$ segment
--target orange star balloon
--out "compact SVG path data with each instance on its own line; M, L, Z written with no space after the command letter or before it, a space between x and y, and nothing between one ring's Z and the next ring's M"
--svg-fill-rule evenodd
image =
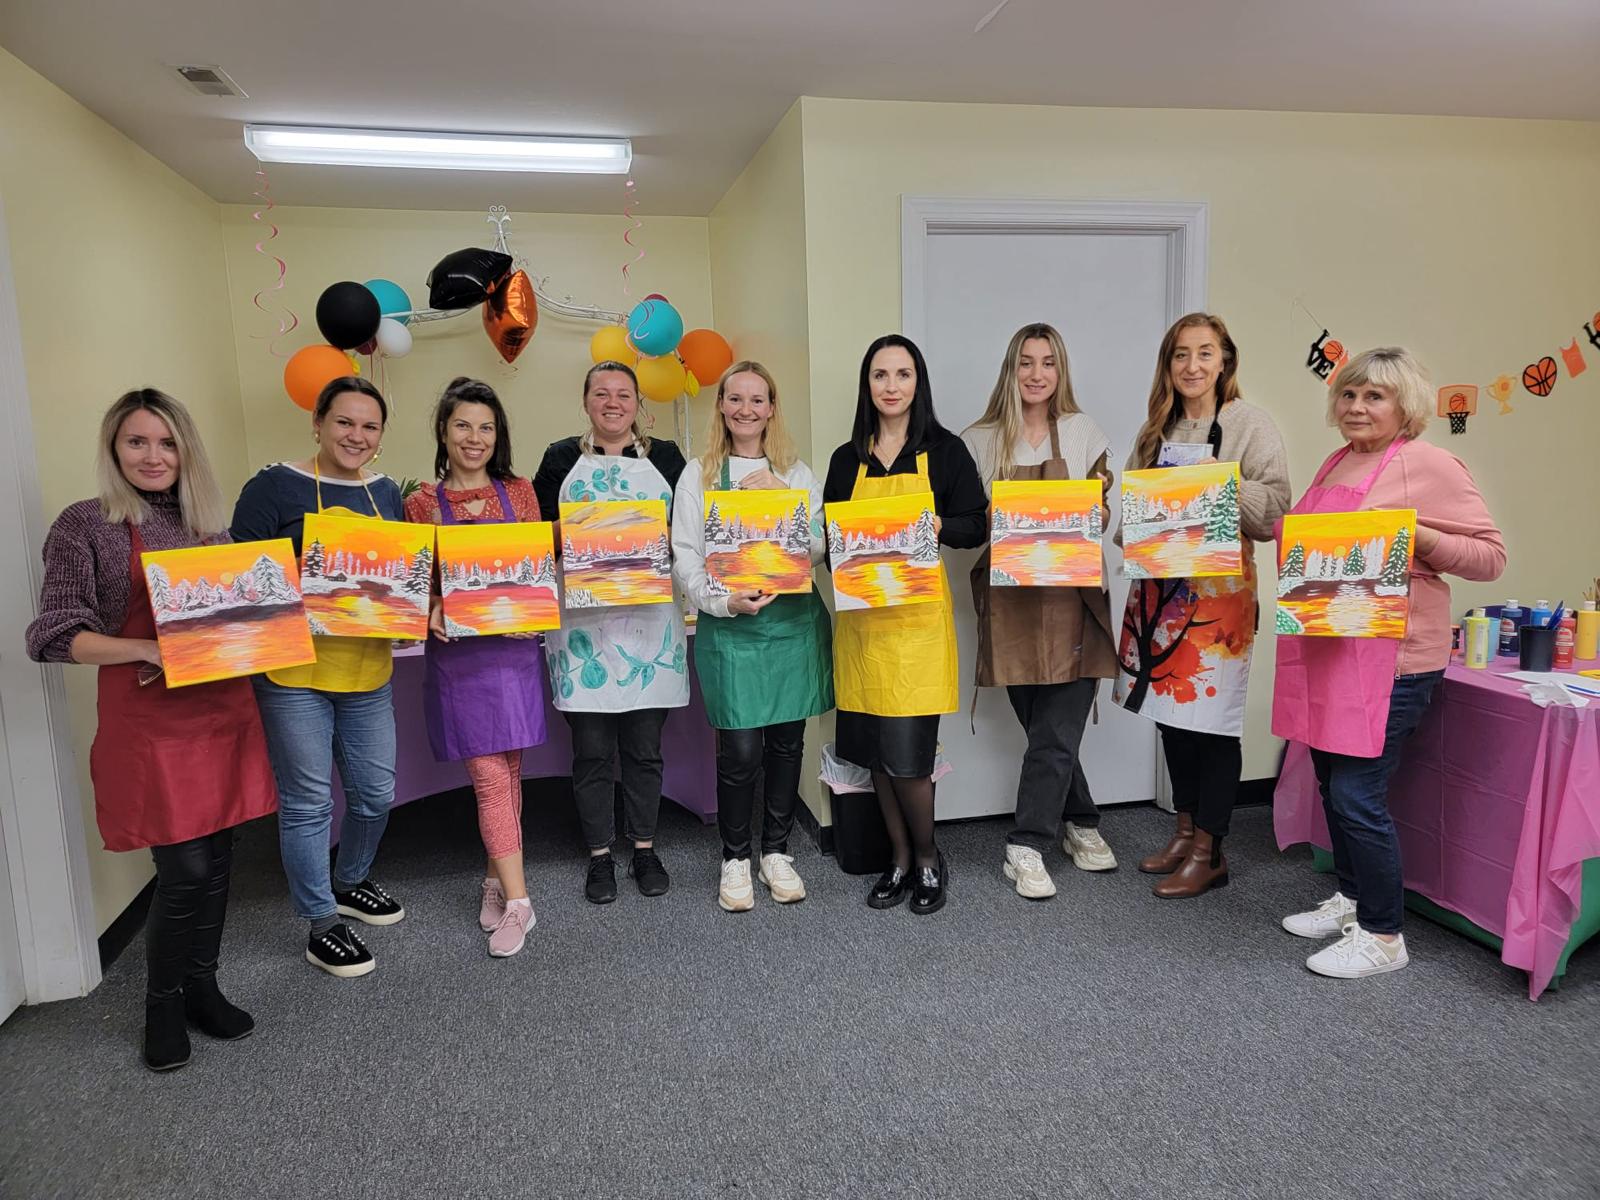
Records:
M483 306L483 324L493 345L507 363L512 363L526 347L536 328L538 316L533 284L525 271L518 270L506 278L490 295Z

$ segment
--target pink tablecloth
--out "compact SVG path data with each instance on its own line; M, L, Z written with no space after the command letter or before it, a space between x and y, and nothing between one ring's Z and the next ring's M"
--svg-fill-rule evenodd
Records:
M1514 681L1499 677L1516 665L1501 663L1484 673L1452 664L1435 695L1432 706L1407 748L1390 791L1389 806L1399 832L1406 887L1503 938L1502 961L1529 972L1529 998L1536 998L1549 984L1581 903L1582 863L1600 852L1600 700L1583 709L1535 706ZM1307 842L1327 850L1331 842L1307 747L1291 742L1275 792L1274 821L1279 848Z

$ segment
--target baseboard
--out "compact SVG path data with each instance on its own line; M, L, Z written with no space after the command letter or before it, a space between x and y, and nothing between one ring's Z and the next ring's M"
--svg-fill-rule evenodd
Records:
M1241 781L1236 801L1236 806L1271 806L1278 779L1274 777L1246 780Z
M102 971L106 971L120 956L138 932L144 927L157 882L152 878L122 912L98 938L98 948Z
M802 827L823 854L832 855L834 851L834 841L832 825L822 826L809 806L802 801L797 807L796 823Z

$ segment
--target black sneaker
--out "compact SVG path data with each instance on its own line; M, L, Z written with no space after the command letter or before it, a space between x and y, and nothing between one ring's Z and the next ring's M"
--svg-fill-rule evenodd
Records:
M603 904L614 902L617 894L614 860L610 853L590 857L585 887L585 894L590 903Z
M334 891L338 915L350 917L369 925L381 926L394 924L404 917L406 910L369 877L350 891Z
M311 935L306 953L307 961L332 975L342 978L355 978L372 972L375 968L374 958L351 928L340 922L324 933Z
M650 848L638 848L634 851L630 872L634 878L641 894L645 896L658 896L666 893L670 885L670 878L658 855Z

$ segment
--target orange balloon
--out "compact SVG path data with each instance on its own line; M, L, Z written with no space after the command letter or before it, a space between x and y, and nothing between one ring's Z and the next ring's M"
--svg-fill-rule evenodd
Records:
M352 374L352 360L345 352L330 345L320 344L302 348L289 359L284 370L284 386L289 396L296 405L307 411L313 411L319 394L329 382Z
M684 334L677 347L677 353L688 369L700 383L708 385L718 380L733 362L733 352L727 341L712 329L695 329Z
M536 328L538 315L533 285L525 271L517 270L494 290L485 302L482 310L484 327L493 345L507 363L512 363L526 347Z

